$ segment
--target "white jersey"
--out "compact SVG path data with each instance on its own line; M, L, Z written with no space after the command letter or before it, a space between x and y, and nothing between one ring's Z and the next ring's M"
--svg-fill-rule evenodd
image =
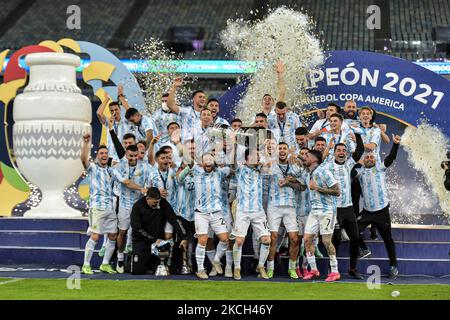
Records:
M210 213L222 210L222 180L230 174L230 169L225 167L223 168L217 168L208 174L202 167L195 165L192 170L193 170L195 193L195 210L204 213Z
M151 130L153 134L154 126L153 121L150 117L143 115L142 116L142 117L140 125L138 126L130 122L130 132L134 134L136 138L136 142L141 141L146 141L147 139L147 132Z
M254 213L263 211L263 204L262 200L263 196L263 178L264 174L260 170L260 168L251 168L246 165L242 165L238 167L237 174L237 197L238 205L237 209L239 212Z
M285 206L294 207L297 205L296 200L296 190L288 186L280 187L278 181L286 179L287 176L291 176L296 177L300 175L300 169L297 165L288 164L282 165L284 164L272 164L272 175L270 175L269 190L269 206Z
M196 127L200 127L200 113L194 110L193 105L188 107L181 107L178 116L179 123L181 128L181 141L184 142L193 138L193 133Z
M377 162L381 163L380 154L381 135L381 131L378 127L373 127L365 128L361 126L359 128L361 136L362 139L364 144L367 144L372 143L376 144L376 150L375 148L374 152L376 155ZM362 160L368 152L365 151L362 156Z
M114 178L113 171L110 167L102 167L96 163L91 162L87 170L88 175L89 179L89 207L92 208L107 210L112 210L113 206L113 190L112 190Z
M282 122L278 120L278 116L273 114L269 115L268 120L268 127L274 134L277 143L283 142L287 143L289 147L296 146L295 131L296 129L301 126L301 122L298 115L292 111L288 111L285 116L285 121Z
M357 177L361 185L362 192L363 198L364 209L371 212L377 211L382 209L386 207L389 203L387 192L385 171L386 169L384 163L375 166L371 168L366 168L364 167L356 169L358 174L357 173Z
M150 176L149 166L143 161L138 161L135 167L129 166L128 161L121 161L113 170L116 179L121 182L120 191L119 206L126 209L131 209L135 203L137 201L143 196L140 190L130 189L122 183L126 180L129 180L141 187L147 187L148 180Z
M336 198L335 196L323 194L315 190L310 190L311 206L311 210L317 210L323 212L336 212ZM326 165L320 165L310 174L310 178L316 182L320 188L329 188L338 183L335 179L332 173L328 170Z
M168 194L166 199L170 204L176 213L177 203L177 192L176 171L172 168L170 168L166 171L161 171L158 169L154 169L151 174L150 179L150 183L149 183L151 187L155 187L159 189L163 189L167 190Z
M350 136L351 130L342 130L337 134L333 133L330 131L322 133L321 136L325 138L326 140L327 146L333 137L335 138L334 143L335 145L339 143L344 143L346 146L347 152L347 156L350 157L352 153L356 150L356 142L351 139ZM329 150L329 152L328 156L326 160L328 162L334 161L334 148L333 148Z
M161 137L159 141L159 144L164 144L170 141L170 136L169 138L167 127L170 123L174 122L178 123L178 115L174 113L170 112L164 112L161 108L157 110L152 114L152 117L155 127L156 134L161 134Z
M342 164L339 164L334 161L327 163L327 169L333 174L334 178L338 181L340 190L340 196L336 198L337 208L344 208L352 206L351 181L351 171L356 163L353 158L349 158L347 161Z
M177 211L180 216L189 221L194 221L195 201L195 189L193 173L191 170L186 176L183 181L177 180Z
M202 128L201 126L193 129L192 132L195 144L195 146L196 156L200 158L201 160L201 156L212 151L214 148L214 140L208 133L208 129L210 128Z

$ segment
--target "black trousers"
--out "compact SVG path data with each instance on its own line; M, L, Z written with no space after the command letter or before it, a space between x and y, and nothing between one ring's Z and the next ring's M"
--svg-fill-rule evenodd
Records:
M358 179L354 178L352 180L351 186L352 200L354 211L356 217L359 217L361 213L360 210L359 204L360 198L362 194L362 190Z
M396 252L395 247L395 243L392 236L391 223L389 208L390 207L389 203L386 207L378 211L370 212L364 209L358 221L358 226L360 234L359 239L359 245L364 249L368 249L362 237L362 234L367 226L370 224L375 226L379 232L384 242L391 266L397 266Z
M131 264L131 273L134 275L138 275L145 274L149 269L154 270L156 266L159 262L159 260L156 256L151 254L151 245L147 243L133 243L133 250Z
M353 206L342 208L337 208L337 221L333 235L332 239L332 243L336 250L337 255L339 247L341 240L341 230L344 229L348 236L350 240L350 269L354 270L356 269L358 253L359 241L358 242L359 237L358 224L354 210Z

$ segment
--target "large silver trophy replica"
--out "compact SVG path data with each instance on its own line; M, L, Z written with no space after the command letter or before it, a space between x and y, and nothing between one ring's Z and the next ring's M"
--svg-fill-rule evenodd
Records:
M266 139L271 138L271 131L261 127L241 127L238 131L234 131L231 127L225 124L215 124L217 125L210 126L207 131L207 134L211 142L213 142L222 139L229 139L232 135L236 136L236 140L237 144L247 147L251 146L255 146L259 149L264 143Z
M157 268L155 272L155 276L169 276L170 274L169 270L165 262L169 258L171 249L171 245L170 242L166 241L162 241L159 245L153 244L152 245L152 253L158 256L160 260L160 263Z

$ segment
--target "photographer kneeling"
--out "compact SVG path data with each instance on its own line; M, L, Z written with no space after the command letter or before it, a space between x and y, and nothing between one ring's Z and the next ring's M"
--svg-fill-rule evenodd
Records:
M145 273L152 263L152 261L157 262L156 256L152 256L151 248L153 243L158 245L164 238L164 228L167 221L173 226L176 233L182 240L179 247L187 247L187 235L184 228L182 228L172 208L166 199L162 198L157 188L149 188L145 196L136 202L132 208L131 217L133 252L132 256L131 269L132 274L137 275Z

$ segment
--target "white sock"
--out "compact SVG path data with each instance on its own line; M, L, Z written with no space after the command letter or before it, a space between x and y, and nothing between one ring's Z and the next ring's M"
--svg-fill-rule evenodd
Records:
M118 252L117 257L118 261L124 261L124 253L122 252Z
M330 255L329 258L330 258L330 262L331 272L333 272L337 273L338 271L338 262L336 256L337 255Z
M307 269L308 263L308 259L307 261L306 257L303 257L302 265L302 269Z
M239 247L235 244L234 243L233 250L233 260L235 268L241 269L241 261L242 251L242 247Z
M231 268L233 263L233 251L231 250L226 250L226 266L227 268Z
M259 239L257 237L255 232L252 232L252 240L253 252L253 256L255 259L259 259L259 255L260 243Z
M270 246L269 244L265 244L261 243L260 252L260 254L258 266L264 266L265 263L269 254Z
M216 255L216 250L207 250L206 253L206 255L211 264L213 263L215 255Z
M204 270L204 266L205 250L205 246L200 246L202 245L197 244L196 248L195 253L197 264L198 271Z
M103 259L102 264L109 264L111 258L114 252L116 244L116 241L110 240L108 241L107 242L105 248L105 253Z
M102 247L106 247L106 245L108 241L108 237L109 236L105 235L103 237L103 242Z
M296 267L296 261L289 259L289 267L287 268L291 269L295 269Z
M274 260L267 260L267 270L274 270Z
M132 229L130 226L127 232L127 236L126 247L127 247L132 245Z
M307 259L309 266L310 264L311 270L317 270L316 260L315 257L314 253L307 252Z
M97 243L97 242L91 239L89 239L86 244L85 248L84 259L84 264L82 265L89 266L90 266L90 262Z
M221 259L224 255L228 247L228 244L229 243L220 241L216 249L216 253L214 258L214 262L220 262Z

